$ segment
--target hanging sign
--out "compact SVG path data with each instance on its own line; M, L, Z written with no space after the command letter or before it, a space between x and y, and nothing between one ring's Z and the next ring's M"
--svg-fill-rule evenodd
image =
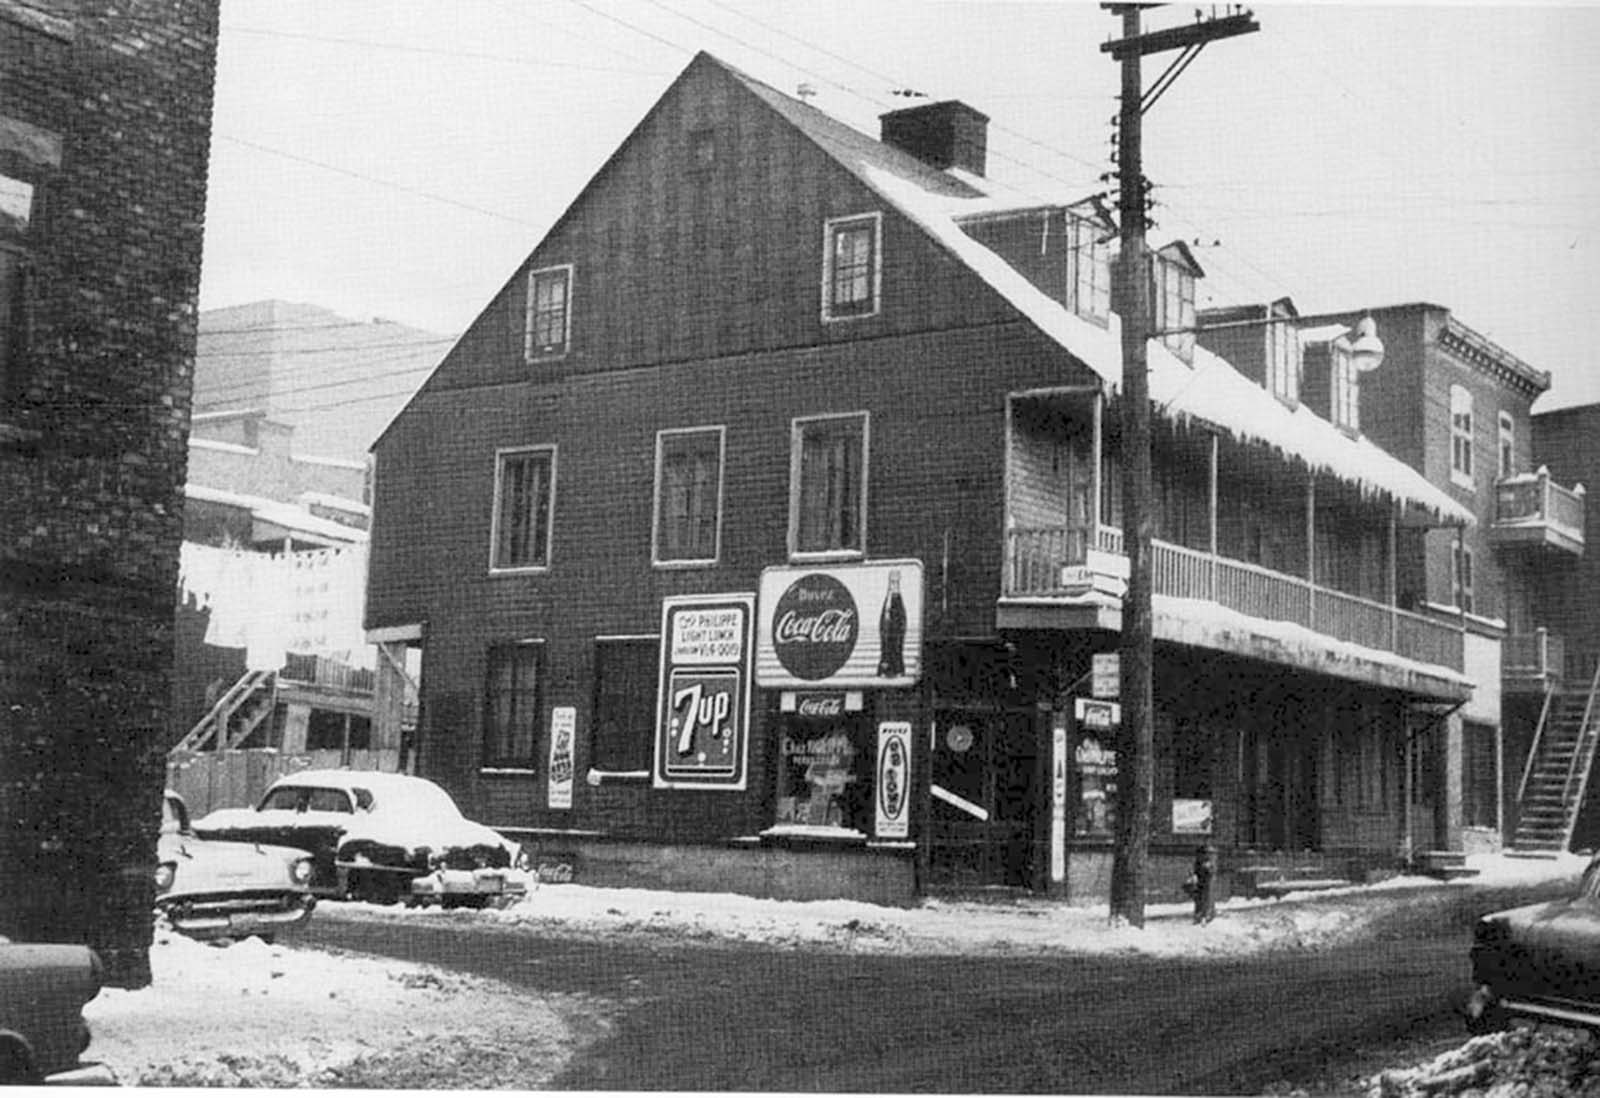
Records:
M923 569L920 560L908 559L845 565L787 566L769 567L761 572L755 672L757 684L765 688L840 689L847 687L898 688L915 685L921 674L923 598Z
M1080 725L1086 728L1101 730L1113 728L1121 723L1120 704L1114 701L1080 698L1074 699L1075 716Z
M680 596L663 599L655 750L653 760L653 785L658 788L745 789L747 773L754 598L751 594L712 596Z
M1120 695L1120 654L1114 653L1097 653L1092 656L1092 674L1091 691L1092 697L1099 699L1114 699Z
M566 810L572 807L574 770L574 746L576 735L576 709L572 707L554 707L551 716L550 750L548 774L548 808Z
M881 722L878 727L878 757L876 777L876 806L875 835L882 839L903 839L909 836L911 755L911 725L907 722Z

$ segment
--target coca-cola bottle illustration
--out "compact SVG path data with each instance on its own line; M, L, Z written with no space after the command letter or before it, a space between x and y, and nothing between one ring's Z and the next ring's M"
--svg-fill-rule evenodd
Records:
M897 678L905 675L904 649L907 624L907 615L900 591L900 574L898 570L889 571L887 579L887 590L880 614L880 656L877 671L879 678Z

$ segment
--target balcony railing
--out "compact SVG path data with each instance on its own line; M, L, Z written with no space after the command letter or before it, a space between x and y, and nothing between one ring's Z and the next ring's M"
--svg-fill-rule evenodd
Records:
M1152 542L1152 587L1155 594L1212 602L1251 617L1295 623L1338 640L1396 654L1420 662L1462 670L1463 640L1460 625L1416 614L1244 562L1156 540ZM1009 536L1006 594L1010 596L1062 596L1082 593L1082 586L1063 582L1063 568L1086 565L1086 556L1066 555L1089 542L1087 529L1015 529ZM1120 552L1122 532L1102 526L1093 539L1102 552Z
M374 686L374 674L371 669L354 667L330 658L313 654L288 653L280 675L285 681L357 693L372 693Z
M1496 485L1496 513L1489 535L1499 543L1552 543L1581 553L1585 535L1585 493L1581 484L1569 490L1552 481L1547 469L1542 468L1536 473L1501 478Z

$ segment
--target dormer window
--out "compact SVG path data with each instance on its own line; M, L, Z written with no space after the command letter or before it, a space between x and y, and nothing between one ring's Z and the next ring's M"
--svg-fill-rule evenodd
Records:
M1192 363L1196 338L1195 278L1204 274L1183 242L1175 242L1157 251L1153 257L1152 268L1153 286L1152 299L1155 315L1155 330L1170 333L1162 337L1164 344L1186 363Z
M1302 352L1299 329L1291 322L1266 323L1266 338L1267 384L1270 391L1281 400L1292 407L1300 401L1301 361ZM1270 309L1273 317L1285 315L1285 310L1276 304ZM1287 315L1294 315L1291 309Z
M1077 315L1104 324L1109 316L1111 286L1109 229L1093 220L1070 213L1067 218L1068 272L1067 289L1069 298L1068 305Z
M876 315L880 309L881 261L881 214L872 214L832 219L826 222L824 240L824 264L822 294L822 319L826 321L861 318Z
M1330 344L1331 417L1335 425L1352 434L1359 433L1359 387L1358 372L1352 348L1347 340L1339 339Z

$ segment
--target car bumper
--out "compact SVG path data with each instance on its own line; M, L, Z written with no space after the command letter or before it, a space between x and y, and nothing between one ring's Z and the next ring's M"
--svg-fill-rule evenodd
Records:
M510 876L504 869L453 870L441 869L414 879L411 883L411 900L417 903L440 901L447 897L466 896L481 896L508 902L526 895L526 885L519 879Z
M47 1086L119 1086L119 1082L113 1070L105 1064L96 1063L82 1065L47 1076L43 1081Z
M1567 999L1515 996L1498 996L1487 984L1479 984L1469 996L1464 1009L1470 1029L1492 1028L1513 1018L1524 1018L1566 1026L1600 1030L1600 1004Z
M308 919L315 905L315 898L308 894L285 898L272 904L255 901L215 901L193 902L177 901L158 905L175 929L187 936L196 938L241 937L263 933L275 933L297 927Z

